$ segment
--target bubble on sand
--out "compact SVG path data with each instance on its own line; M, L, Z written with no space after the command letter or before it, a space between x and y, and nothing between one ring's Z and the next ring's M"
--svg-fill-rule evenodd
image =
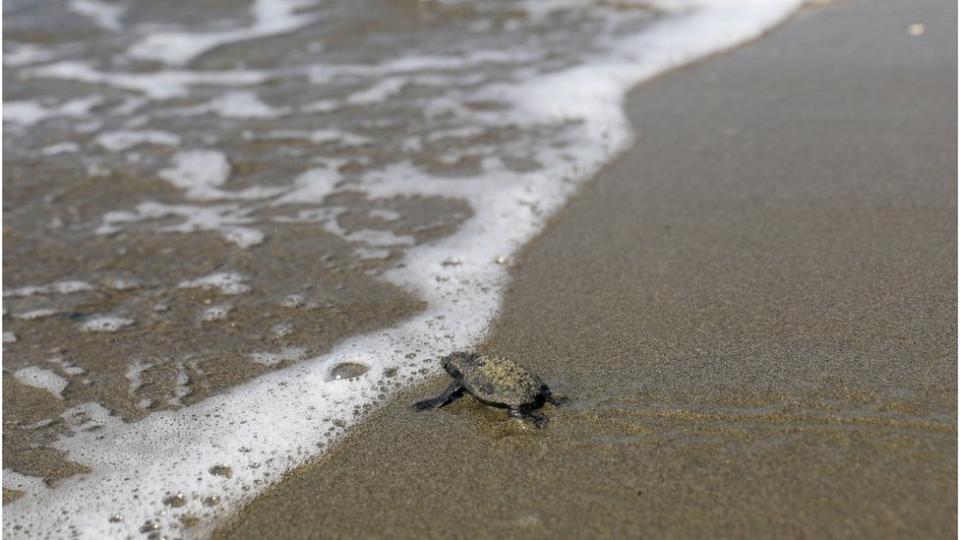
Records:
M186 198L205 200L203 199L217 198L220 194L218 188L226 183L231 174L231 166L225 155L220 152L208 150L181 151L173 156L172 163L169 168L161 170L158 175L177 187L186 190Z
M107 283L110 288L116 290L128 290L135 289L141 287L141 283L137 280L133 279L117 278L109 279Z
M227 478L232 478L233 474L231 467L223 465L215 465L209 469L209 473L215 476L219 476Z
M270 331L273 336L278 338L285 337L293 333L294 329L292 325L288 323L280 323L272 327Z
M48 317L56 314L57 310L44 308L40 309L33 310L16 315L16 319L27 320L35 320Z
M184 506L187 502L185 497L183 493L178 492L178 493L169 496L164 499L163 502L164 505L172 507L177 508Z
M233 305L224 304L226 305L219 305L210 307L205 310L204 311L201 316L201 320L205 322L210 322L224 320L228 317L228 315L233 308Z
M133 325L135 321L124 317L108 316L98 316L86 322L81 325L81 330L85 332L115 332L125 327Z
M294 294L290 294L280 303L285 307L293 309L305 306L305 299L300 295Z
M345 362L337 365L331 370L327 379L328 381L333 380L353 379L359 377L368 371L369 367L363 364L350 362Z
M221 294L226 295L237 295L246 293L250 291L251 287L245 283L247 279L239 273L229 272L218 272L199 278L182 282L179 284L179 288L198 288L204 290L218 289Z

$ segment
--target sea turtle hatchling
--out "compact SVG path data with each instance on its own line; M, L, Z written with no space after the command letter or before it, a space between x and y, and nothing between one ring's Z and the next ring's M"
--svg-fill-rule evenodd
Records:
M413 406L420 411L439 408L457 399L467 392L484 404L507 408L510 416L531 421L538 429L546 424L547 419L536 410L546 402L556 405L562 404L566 400L553 397L549 388L535 374L513 361L505 358L466 352L455 352L440 359L443 369L455 380L439 396L418 402Z

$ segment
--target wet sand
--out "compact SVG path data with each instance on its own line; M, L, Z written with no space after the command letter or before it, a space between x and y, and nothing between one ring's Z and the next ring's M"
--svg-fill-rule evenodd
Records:
M18 337L15 343L4 343L3 404L3 467L41 478L49 484L88 470L48 444L71 430L71 423L88 423L88 418L67 411L94 401L125 421L138 421L151 412L193 404L248 380L312 354L322 353L346 336L395 323L422 310L422 302L395 287L386 285L341 262L348 259L350 246L316 226L276 229L271 242L237 254L225 250L215 235L173 235L102 239L63 243L47 239L48 246L22 250L16 229L4 235L13 252L4 269L15 282L30 283L31 268L85 268L98 285L117 275L150 276L150 281L136 280L136 285L118 290L92 291L51 299L42 296L4 299L4 307L15 314L53 306L58 313L38 320L6 317L3 328ZM259 285L260 296L244 295L225 296L215 289L160 287L225 268L248 275L283 276ZM51 370L66 382L60 396L22 383L13 373L29 365ZM120 332L84 332L82 323L94 314L114 311L135 316L136 323ZM250 355L271 350L294 351L293 358L280 359L269 365L248 360ZM220 320L205 320L197 314L218 306L231 315ZM137 385L130 380L129 359L137 359L142 368ZM158 265L157 253L170 252ZM297 305L284 300L295 293Z
M296 471L217 533L218 538L419 537L954 537L957 531L956 202L956 6L946 2L846 2L805 11L759 42L645 84L631 94L627 109L637 131L636 147L604 170L519 257L502 316L481 349L521 359L571 402L563 408L545 407L550 425L539 432L467 398L436 412L414 413L410 402L443 389L443 379L405 393L373 415L319 462ZM925 24L923 36L909 35L912 23Z

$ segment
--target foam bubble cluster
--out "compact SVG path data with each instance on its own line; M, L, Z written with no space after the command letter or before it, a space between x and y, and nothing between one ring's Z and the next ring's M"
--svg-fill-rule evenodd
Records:
M80 326L82 330L88 332L115 332L121 329L134 324L134 320L128 318L116 316L97 316L85 322Z

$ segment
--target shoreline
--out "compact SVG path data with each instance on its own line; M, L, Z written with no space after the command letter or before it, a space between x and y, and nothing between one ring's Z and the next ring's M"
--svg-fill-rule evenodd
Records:
M371 415L317 462L294 471L218 531L214 537L311 536L503 536L542 537L560 534L612 537L642 530L656 536L748 535L941 536L956 535L956 189L955 28L934 2L904 6L887 2L853 2L804 12L754 43L647 82L631 92L626 109L636 129L636 145L590 181L521 254L500 316L481 350L520 359L572 403L562 408L545 408L551 426L539 433L467 398L434 413L415 414L408 404L445 386L443 379L400 393L391 403ZM925 36L909 36L907 26L919 21L927 26Z

